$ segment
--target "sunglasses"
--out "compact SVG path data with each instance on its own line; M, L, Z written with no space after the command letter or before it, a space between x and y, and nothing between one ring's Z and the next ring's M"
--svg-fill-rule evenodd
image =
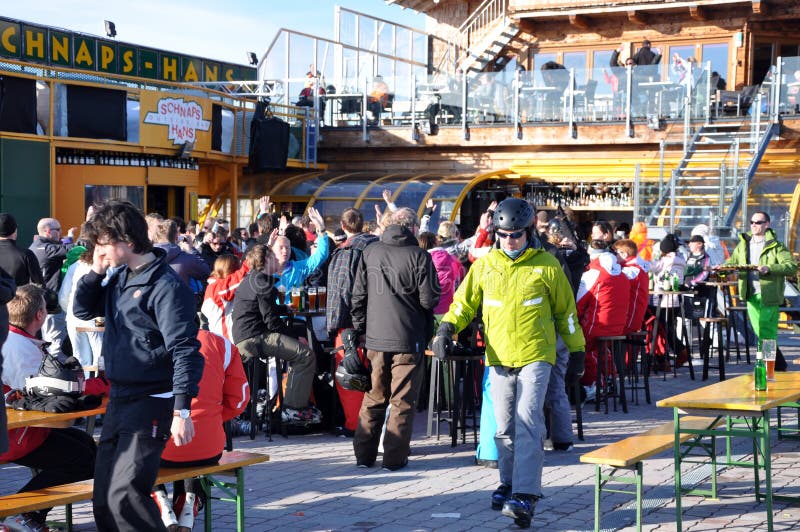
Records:
M509 238L516 239L521 237L525 234L525 230L520 230L510 233L505 233L500 231L496 231L496 234L498 238Z
M765 220L752 220L749 222L753 225L762 225L768 222Z

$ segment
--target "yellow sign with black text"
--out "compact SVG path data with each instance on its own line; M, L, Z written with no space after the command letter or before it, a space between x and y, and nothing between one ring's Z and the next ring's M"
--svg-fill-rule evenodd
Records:
M61 30L0 17L0 59L3 58L95 72L131 76L171 82L202 82L255 80L257 72L255 68L216 61L133 45L88 35Z

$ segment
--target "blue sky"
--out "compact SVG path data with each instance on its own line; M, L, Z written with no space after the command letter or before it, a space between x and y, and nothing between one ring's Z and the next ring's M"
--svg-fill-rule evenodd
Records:
M197 56L238 63L246 63L246 52L254 50L260 58L280 27L323 37L333 38L335 5L424 30L425 17L414 12L387 5L381 0L126 0L6 0L0 13L2 16L96 35L105 36L104 20L112 20L116 25L118 40Z

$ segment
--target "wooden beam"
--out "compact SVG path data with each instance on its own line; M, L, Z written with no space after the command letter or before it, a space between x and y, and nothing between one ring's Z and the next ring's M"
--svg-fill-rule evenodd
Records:
M752 0L752 4L753 14L766 15L768 11L768 6L766 0Z
M646 26L648 23L647 17L641 12L636 10L627 10L627 16L629 21L635 24Z
M695 20L702 21L707 20L707 14L705 9L701 6L694 5L696 6L690 6L689 9L690 13L690 17Z
M588 18L582 15L570 14L569 19L570 24L575 27L584 30L588 30L590 26Z

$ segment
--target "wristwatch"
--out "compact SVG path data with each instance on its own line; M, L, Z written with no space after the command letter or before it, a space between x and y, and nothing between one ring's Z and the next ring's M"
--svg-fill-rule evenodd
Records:
M182 419L189 419L191 413L190 409L181 409L179 410L175 410L173 413L174 417L179 417Z

